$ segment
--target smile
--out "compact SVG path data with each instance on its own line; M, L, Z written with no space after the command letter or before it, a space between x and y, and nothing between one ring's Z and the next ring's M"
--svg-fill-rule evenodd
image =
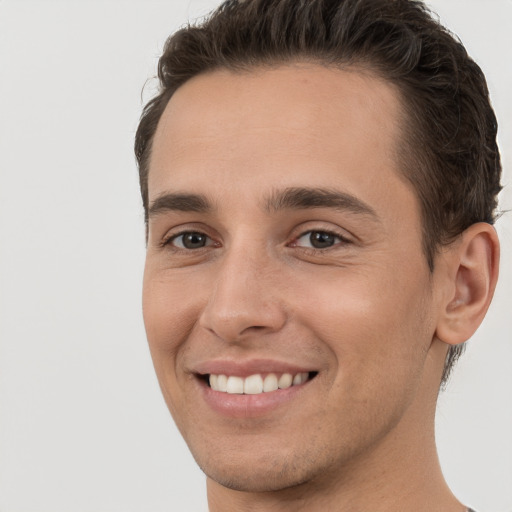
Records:
M254 395L276 391L280 389L285 389L305 383L317 373L315 372L301 372L294 375L290 373L284 373L280 374L270 373L265 375L259 374L254 374L247 377L229 376L222 374L210 374L208 381L212 390L224 393Z
M295 402L295 398L304 394L319 374L318 370L309 369L303 365L292 365L286 362L266 359L253 359L236 362L224 360L209 361L196 365L193 372L196 377L195 381L199 384L198 389L202 398L211 410L222 417L232 419L238 418L243 419L267 417L279 408Z

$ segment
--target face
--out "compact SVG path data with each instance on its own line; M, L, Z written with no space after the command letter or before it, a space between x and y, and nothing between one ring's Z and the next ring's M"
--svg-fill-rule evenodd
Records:
M400 105L398 95L390 85L367 74L310 65L292 65L240 74L220 70L195 78L181 87L168 104L155 135L149 174L149 234L144 282L144 319L155 368L167 405L199 465L212 480L231 488L250 491L277 490L305 482L323 482L355 470L361 462L387 454L388 463L397 443L406 443L426 416L426 398L435 395L432 365L431 348L435 330L435 276L430 275L422 249L419 205L414 193L399 174L396 153L400 143Z

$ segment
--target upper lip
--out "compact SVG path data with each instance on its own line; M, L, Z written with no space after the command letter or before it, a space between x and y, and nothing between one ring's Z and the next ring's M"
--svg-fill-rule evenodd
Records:
M246 377L256 374L269 373L274 373L278 374L289 373L294 375L298 373L317 371L316 369L309 366L282 361L269 359L232 360L220 359L216 359L199 363L193 368L193 372L202 375L210 374Z

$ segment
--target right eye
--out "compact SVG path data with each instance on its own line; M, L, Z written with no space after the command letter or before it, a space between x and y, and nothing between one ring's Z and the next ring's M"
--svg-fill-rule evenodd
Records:
M213 240L203 233L199 232L184 232L173 236L165 243L175 247L179 249L189 250L200 249L207 246L213 245Z

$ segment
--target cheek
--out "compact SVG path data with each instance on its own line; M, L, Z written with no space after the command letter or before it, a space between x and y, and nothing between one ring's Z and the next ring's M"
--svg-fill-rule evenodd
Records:
M428 311L428 301L420 287L407 288L403 282L399 288L384 288L384 280L346 279L326 282L309 295L310 301L315 301L319 306L309 316L309 327L331 352L331 368L329 372L328 393L325 403L335 407L325 415L347 426L347 432L358 432L363 435L383 429L398 421L414 398L420 386L432 335Z
M189 406L183 395L183 375L179 375L177 371L180 365L180 360L186 351L188 337L197 320L197 295L191 292L189 287L163 273L151 273L146 269L144 277L143 290L143 315L147 338L156 375L164 398L171 414L180 428L180 415L176 412L185 410Z
M147 268L144 275L143 292L143 317L149 346L158 378L162 381L165 373L173 378L177 355L180 353L180 348L184 344L198 317L198 300L197 293L193 293L192 289L180 280L164 273L153 273Z
M143 317L150 344L174 342L177 334L186 329L190 320L188 312L194 310L198 295L193 282L182 277L173 270L160 269L150 263L146 263L143 282Z
M346 380L345 385L353 392L363 388L363 380L369 385L374 381L379 381L385 385L398 385L421 369L434 332L430 311L431 303L428 292L428 282L421 279L406 279L403 273L392 274L383 272L363 273L347 270L334 278L317 280L314 289L310 289L303 307L304 316L309 319L310 326L330 349L340 370L337 378L354 377ZM314 311L308 310L307 304L316 304Z

